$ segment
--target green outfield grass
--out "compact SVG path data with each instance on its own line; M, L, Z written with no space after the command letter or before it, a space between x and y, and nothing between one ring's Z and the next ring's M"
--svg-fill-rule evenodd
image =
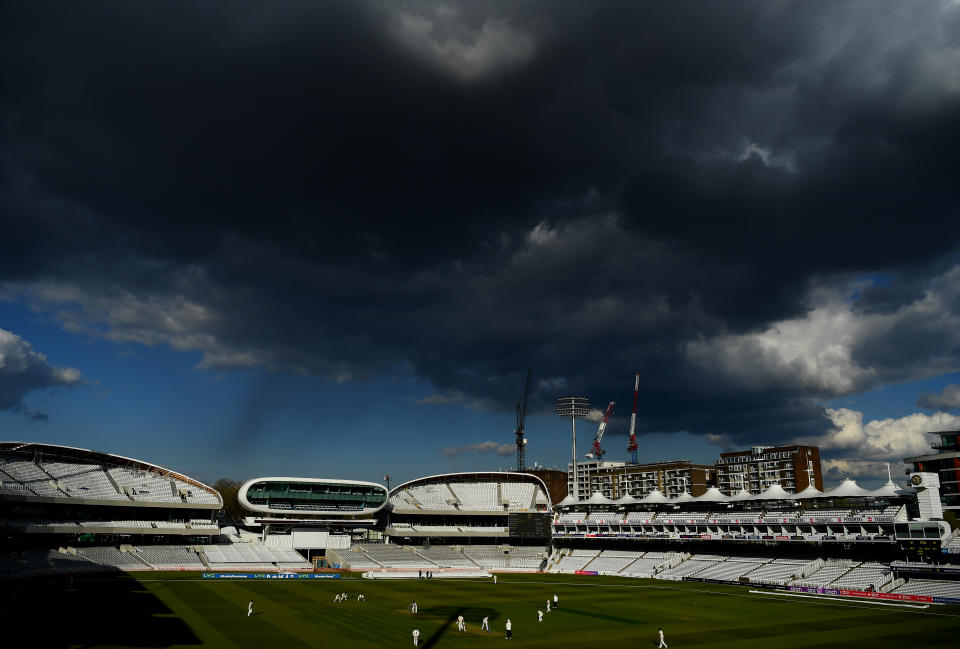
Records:
M855 648L956 647L960 642L960 606L935 606L922 610L869 604L811 600L752 594L742 587L618 578L515 574L499 576L496 586L489 580L439 580L372 581L355 578L323 580L215 581L181 573L145 573L134 576L76 578L72 586L63 578L0 584L0 612L4 637L10 641L16 628L29 635L3 647L73 646L294 648L303 647L372 648L413 646L411 631L420 628L420 647L479 647L503 644L505 619L513 619L513 644L528 647L653 647L657 627L662 624L669 647L794 648ZM560 608L546 615L546 598L559 594ZM334 594L344 590L352 595L346 604L333 604ZM469 627L466 633L456 631L456 615L463 614ZM482 616L489 615L493 633L479 631ZM408 604L416 598L420 611L415 617L408 610ZM247 618L247 602L253 598L255 615ZM537 608L545 610L545 621L537 623ZM355 601L361 591L367 603Z

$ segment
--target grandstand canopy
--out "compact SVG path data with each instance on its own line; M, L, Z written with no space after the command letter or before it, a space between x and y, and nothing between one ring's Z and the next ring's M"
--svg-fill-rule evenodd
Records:
M594 492L591 497L584 501L585 504L598 505L605 505L614 504L614 501L599 492Z
M571 493L567 493L569 494L556 505L562 507L576 505L581 502Z
M619 498L615 500L615 504L622 505L633 504L639 502L639 500L633 496L628 493L626 493Z
M693 499L698 502L722 502L730 499L724 494L716 487L711 487L703 494Z
M810 485L803 490L792 495L792 499L801 499L818 498L823 496L823 492L822 492L817 489L812 485Z
M752 494L748 491L744 489L740 489L740 490L731 495L729 498L730 501L737 501L746 500L752 498Z
M792 493L785 491L781 485L776 483L770 485L768 488L759 494L753 496L753 499L760 500L786 500L794 498Z
M674 502L689 502L694 500L694 498L688 491L683 491L676 499L670 499Z
M893 497L903 495L892 480L889 480L888 482L879 488L869 492L869 496L880 497Z
M0 494L2 498L51 503L68 502L72 505L108 505L120 507L161 507L175 509L221 509L223 500L216 490L192 478L161 466L140 460L98 451L54 444L21 442L0 442L0 463L4 467L0 475L0 482L5 487Z
M859 497L872 495L870 492L862 488L852 479L846 478L836 487L825 492L822 497L834 498L849 497Z
M662 492L657 489L654 489L641 499L639 502L644 504L667 503L668 499Z

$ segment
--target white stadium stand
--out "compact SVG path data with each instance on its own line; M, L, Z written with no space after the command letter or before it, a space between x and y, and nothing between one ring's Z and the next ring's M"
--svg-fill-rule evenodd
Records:
M463 553L475 563L485 569L501 569L506 567L506 558L502 546L471 545L463 546Z

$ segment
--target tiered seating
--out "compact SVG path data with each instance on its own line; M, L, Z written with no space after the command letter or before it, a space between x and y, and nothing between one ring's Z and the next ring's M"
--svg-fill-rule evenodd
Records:
M708 579L725 580L732 581L740 578L761 565L767 559L752 559L731 558L726 561L716 563L712 566L696 574L697 578Z
M394 509L402 510L409 509L416 509L420 508L419 502L405 489L403 489L391 495L388 501L389 505Z
M298 552L291 548L270 548L278 566L282 569L289 570L305 570L312 569L313 565L309 562Z
M853 514L853 510L847 509L809 509L802 512L801 518L805 519L824 520L828 521L832 520L852 518Z
M497 502L497 484L490 482L459 482L448 485L456 493L460 503L460 509L471 511L503 511L502 505Z
M655 515L655 512L628 512L626 519L629 523L641 523L645 521L654 519Z
M790 580L794 575L798 574L803 566L806 562L802 560L793 560L779 559L760 566L746 575L753 583L774 584L783 584Z
M138 556L156 569L166 570L177 569L205 569L204 565L196 553L184 546L137 546L136 550Z
M638 559L620 571L624 574L653 574L669 561L668 554L657 552L648 552Z
M568 523L575 524L579 521L583 521L587 519L587 512L567 512L560 515L558 522L563 523Z
M425 484L411 487L407 492L409 496L407 500L402 500L402 509L408 509L413 508L434 511L453 511L457 509L451 501L455 499L445 484Z
M804 579L796 580L795 584L800 586L819 587L824 587L840 577L849 570L855 563L844 560L837 560L824 564L824 566Z
M41 464L43 468L66 488L68 495L94 499L115 500L127 500L126 496L117 492L115 488L100 465L81 463L48 462Z
M188 502L202 504L216 504L218 500L216 495L206 490L175 478L150 471L120 467L108 467L107 472L121 489L126 487L131 489L130 497L134 500L140 502Z
M885 576L891 573L889 566L877 563L863 563L838 579L834 580L829 586L832 587L856 590L862 590L878 582L883 581Z
M555 565L551 568L551 572L574 572L578 570L583 570L585 565L595 558L599 554L597 551L576 549L569 555L564 557Z
M180 497L169 478L148 471L134 470L121 467L110 467L107 471L113 479L121 488L126 487L132 488L130 495L133 500L140 502L182 502Z
M588 564L589 570L595 570L599 572L618 573L631 563L640 557L643 553L637 552L610 550L604 550L598 557Z
M718 563L716 560L700 560L696 558L692 558L672 568L666 569L659 573L661 577L684 577L694 575Z
M509 501L509 510L514 511L530 509L537 488L535 484L531 483L501 483L501 496L503 500Z
M622 514L617 512L602 512L598 511L596 512L591 512L587 520L590 524L619 524L622 520Z
M219 526L216 522L212 522L208 520L204 519L192 519L190 522L190 526L192 529L211 530L219 530Z
M78 554L94 562L105 566L109 566L124 570L145 570L149 568L146 565L131 554L127 552L121 552L118 548L110 546L98 547L81 548L77 550Z
M902 594L923 595L938 597L945 597L960 598L960 582L954 581L946 581L922 579L912 579L895 589L891 592Z
M251 548L245 547L249 544L236 544L233 545L207 546L203 548L203 552L211 568L225 570L270 569L274 568L272 563L261 560Z
M15 481L5 473L0 473L0 493L3 493L17 495L32 495L33 493L24 485Z
M448 568L478 568L477 564L471 560L462 553L449 546L432 546L434 547L417 550L419 555L441 567Z
M358 546L371 558L383 566L389 568L401 568L411 570L432 570L438 567L436 564L422 557L414 552L406 552L399 546L391 544L359 544Z
M339 551L339 555L350 568L354 570L379 570L382 566L362 552L357 547L353 547L348 551Z
M463 548L464 554L484 569L497 569L506 567L506 562L504 552L500 546L478 545L468 545Z
M3 462L2 469L12 480L20 483L36 495L58 497L66 497L57 487L56 484L50 476L39 468L32 462L20 460Z
M510 551L509 558L511 568L531 569L538 569L543 560L546 549L542 547L513 546Z
M713 519L733 522L737 520L744 522L751 522L763 517L763 513L759 511L742 511L722 511L714 512Z

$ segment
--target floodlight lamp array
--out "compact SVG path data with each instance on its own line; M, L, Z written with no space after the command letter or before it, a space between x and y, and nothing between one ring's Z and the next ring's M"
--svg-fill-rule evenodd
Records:
M562 417L585 417L590 411L590 403L588 398L580 397L567 396L561 397L556 400L555 408L556 414Z

